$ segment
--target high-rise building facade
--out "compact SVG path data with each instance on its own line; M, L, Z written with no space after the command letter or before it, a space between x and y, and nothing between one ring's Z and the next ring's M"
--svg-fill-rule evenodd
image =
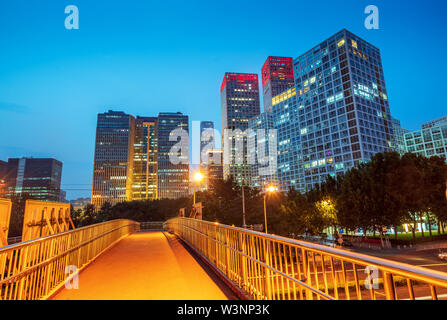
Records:
M0 198L5 197L6 195L6 179L7 169L8 163L4 161L0 160Z
M272 99L273 111L273 126L277 131L277 176L279 189L285 192L292 188L305 193L304 174L302 166L301 138L301 134L299 118L299 112L295 88L291 88Z
M132 200L133 169L134 159L135 118L131 115L122 112L111 111L98 114L95 145L92 194L91 201L97 210L105 203L115 204L121 202Z
M210 149L215 149L214 124L212 121L201 121L200 126L200 163L201 167L207 165L207 151Z
M132 200L153 200L157 199L157 137L156 133L157 119L156 117L143 117L137 116L135 123L134 154L134 163L132 191Z
M61 193L61 180L63 163L57 160L50 158L10 158L8 161L8 165L6 177L6 197L21 196L25 196L32 199L46 201L59 201Z
M276 129L273 128L273 116L271 112L265 112L249 120L248 139L248 156L251 172L250 186L256 188L262 188L270 184L277 184L277 138Z
M419 154L426 157L439 156L447 160L447 123L438 122L435 126L425 126L425 129L415 131L411 132L405 134L405 144L407 152Z
M401 123L398 119L391 117L391 121L393 128L392 149L402 155L406 153L405 136L405 134L410 132L410 130L405 129L401 127Z
M207 172L206 176L208 181L208 184L212 184L216 181L223 180L223 150L221 149L208 149L207 153L208 155L208 159Z
M269 56L263 66L261 71L262 73L263 99L264 107L264 111L271 112L272 110L272 98L289 89L294 87L293 60L291 57L275 57Z
M391 150L393 133L391 118L380 53L378 49L364 40L344 29L294 60L295 97L289 94L272 98L275 128L283 120L283 133L278 126L278 174L283 190L285 185L294 186L302 191L309 190L326 179L328 175L333 176L342 173L363 162L367 162L374 154ZM295 159L290 159L286 150L292 148L298 148ZM289 172L285 177L281 174L281 170ZM296 102L296 109L290 109ZM281 148L285 150L281 157Z
M249 185L250 181L250 166L247 160L247 138L246 131L248 128L248 120L260 114L260 109L259 86L257 74L235 73L225 73L221 88L221 113L222 121L223 141L222 145L224 152L224 161L223 172L225 180L231 176L237 183L242 184Z
M447 115L440 118L430 121L426 123L422 124L422 129L425 129L437 126L439 126L447 124Z
M158 198L163 199L167 198L174 199L189 196L189 124L188 116L178 112L176 113L161 113L158 115L157 130L157 136L158 150L157 154L158 164Z

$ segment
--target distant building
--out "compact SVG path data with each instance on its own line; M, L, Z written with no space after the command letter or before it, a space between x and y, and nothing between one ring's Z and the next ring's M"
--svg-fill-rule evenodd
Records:
M67 197L67 192L63 190L61 190L60 193L60 197L59 202L65 203L67 202L66 195Z
M407 152L419 154L426 157L439 156L447 160L447 124L438 123L436 126L428 126L424 129L411 132L405 134L405 144Z
M224 163L223 169L224 180L231 176L236 183L249 185L250 181L250 167L247 161L247 138L246 131L248 128L248 120L260 114L260 109L259 86L257 74L235 73L225 73L221 88L221 110L223 137Z
M91 199L89 198L77 198L79 199L69 201L69 202L73 207L74 210L83 209L85 206L90 204L91 203Z
M215 147L214 132L214 123L211 121L201 121L200 126L200 165L202 166L206 166L207 162L207 150L216 148Z
M108 202L113 205L120 202L132 200L133 167L135 120L133 116L120 112L111 111L98 114L96 134L94 162L93 181L92 195L91 202L97 210L105 203Z
M157 128L157 117L143 117L137 116L135 123L134 154L133 165L134 169L133 171L132 200L154 200L158 198L157 191L157 136L156 132Z
M158 116L157 133L158 145L157 161L158 165L158 199L175 199L189 196L189 120L187 115L178 112L176 113L160 113ZM171 158L173 154L172 148L180 143L180 137L175 138L174 130L177 130L178 135L187 134L185 141L183 152L177 154L176 161L177 163L173 162Z
M291 187L304 193L306 189L304 181L304 175L302 161L302 153L301 136L306 130L301 131L298 115L300 111L297 101L296 92L296 88L292 88L273 98L273 126L277 131L277 177L280 190L287 192Z
M276 131L273 127L273 115L269 112L265 112L249 120L248 147L248 156L250 164L251 173L250 186L257 188L262 188L270 184L277 184L277 136Z
M10 158L8 161L8 165L6 177L6 184L7 188L6 193L7 197L22 196L32 199L46 201L60 201L61 191L61 180L63 163L57 160L50 158Z
M208 153L208 159L207 172L206 176L208 181L208 184L211 184L216 181L223 180L223 150L221 149L209 149L207 153Z
M269 56L265 62L262 68L263 104L264 102L264 112L272 112L272 98L289 89L294 87L293 60L291 57L275 57Z
M7 173L8 163L0 160L0 198L6 196L6 175Z
M402 155L406 153L405 136L405 134L410 132L410 130L405 129L401 127L401 123L398 119L392 118L391 117L391 121L393 128L393 129L392 149Z
M439 126L447 124L447 115L442 117L431 121L426 123L422 124L422 129L427 129L432 127Z

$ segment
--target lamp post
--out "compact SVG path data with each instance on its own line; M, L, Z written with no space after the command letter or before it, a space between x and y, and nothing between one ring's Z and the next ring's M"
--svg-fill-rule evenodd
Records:
M195 196L196 191L196 187L198 183L202 181L204 177L202 173L199 171L195 173L193 178L194 182L193 202L194 206L196 203L196 194Z
M265 227L265 233L268 233L267 223L267 219L266 202L267 194L276 192L278 188L276 186L272 185L271 185L267 187L265 192L264 195L264 209Z

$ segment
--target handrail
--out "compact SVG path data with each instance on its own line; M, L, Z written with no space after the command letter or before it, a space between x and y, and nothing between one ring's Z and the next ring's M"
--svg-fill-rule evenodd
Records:
M75 270L80 270L115 242L139 229L139 223L130 220L118 219L52 235L45 237L11 245L0 249L0 300L24 300L39 299L47 297L56 289L60 287L70 275L67 271L67 267L75 267Z
M447 294L447 273L437 271L321 245L245 229L200 220L184 218L174 218L166 222L166 228L179 236L203 255L237 285L256 299L347 299L368 300L385 299L389 300L402 299L415 299L422 296L429 296L433 299L439 299L440 293Z

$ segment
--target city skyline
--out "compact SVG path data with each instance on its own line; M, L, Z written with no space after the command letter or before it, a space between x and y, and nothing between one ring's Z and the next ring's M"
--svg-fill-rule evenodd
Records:
M65 163L61 189L68 191L67 198L72 199L90 194L92 179L95 122L97 114L111 109L133 114L154 114L179 111L190 117L190 121L212 120L220 131L220 107L219 86L224 73L229 71L261 74L261 68L267 56L289 56L295 59L320 42L342 29L346 28L380 49L384 68L392 116L400 120L403 128L417 131L423 123L445 115L441 94L427 96L423 92L444 92L446 83L441 81L445 66L437 64L445 47L440 31L445 24L441 19L439 5L422 7L410 2L404 9L378 0L381 17L381 30L369 31L363 27L365 1L352 6L334 22L325 21L334 4L321 9L321 24L306 34L295 35L293 28L304 27L308 18L281 26L281 37L289 41L276 41L274 32L267 34L261 43L259 34L246 43L243 35L233 35L238 48L230 48L219 54L220 46L216 40L211 41L203 53L197 55L198 51L179 37L176 44L159 43L162 50L140 42L139 37L148 34L160 40L164 36L171 34L173 30L155 35L131 20L128 10L122 17L117 14L119 6L109 4L108 9L116 23L111 30L105 30L95 23L94 14L104 15L100 4L91 5L84 1L78 1L81 15L81 28L73 33L63 29L63 6L54 4L36 5L19 1L3 5L2 13L17 17L15 22L11 19L1 19L1 42L3 46L0 81L0 122L2 136L7 138L0 143L0 159L28 157L53 157ZM49 18L36 33L36 39L23 35L29 25L36 23L38 15ZM417 12L421 18L417 26L404 22L402 28L397 25L409 19ZM244 4L237 13L227 12L230 17L241 17L251 6ZM109 34L108 38L98 45L92 41L101 34ZM261 20L250 14L245 29L250 22L261 24ZM188 96L187 92L198 85L200 94ZM219 35L214 24L205 36ZM125 38L131 31L140 31L126 42ZM173 61L179 53L187 53L183 60ZM23 129L15 135L9 133L21 124ZM31 57L26 51L27 45L36 49ZM110 34L116 34L116 44L109 43ZM13 47L10 43L20 38L22 45ZM12 35L4 33L16 26L17 33ZM259 3L254 10L264 12L263 3ZM304 10L312 7L308 4L301 4ZM435 56L430 61L419 57ZM156 86L153 79L158 77L160 84ZM145 5L139 3L137 7L144 9ZM133 14L143 18L145 13ZM42 40L38 48L35 40ZM189 28L194 24L190 22L185 24ZM49 36L42 36L53 29ZM25 9L36 14L31 16ZM179 19L178 24L188 20ZM147 14L153 17L153 10ZM154 61L161 66L154 67ZM419 112L422 105L424 112Z

